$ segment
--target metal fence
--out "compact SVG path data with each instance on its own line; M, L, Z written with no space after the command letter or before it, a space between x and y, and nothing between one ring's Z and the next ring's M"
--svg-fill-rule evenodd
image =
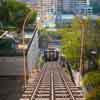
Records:
M39 40L38 42L39 38L38 30L37 25L34 30L32 38L30 42L26 53L26 57L27 63L28 73L32 73L32 69L36 67L37 60L39 55L39 49L38 45L39 43L38 44Z

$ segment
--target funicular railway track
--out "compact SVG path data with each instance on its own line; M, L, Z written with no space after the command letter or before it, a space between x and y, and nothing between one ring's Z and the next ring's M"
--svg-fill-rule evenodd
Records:
M30 91L31 90L32 90L31 92L27 92L23 94L23 98L19 100L85 100L83 96L83 92L82 91L79 87L75 86L75 84L70 80L65 77L65 75L58 64L55 62L51 62L49 63L48 64L48 65L43 71L39 77L39 80L38 78L33 82L33 86L32 84L30 89L29 87L25 88ZM26 93L26 97L25 95Z

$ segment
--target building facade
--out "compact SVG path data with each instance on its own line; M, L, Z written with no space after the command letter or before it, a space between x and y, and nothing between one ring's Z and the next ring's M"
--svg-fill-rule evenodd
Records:
M90 5L90 0L72 0L72 11L76 14L84 15L85 16L92 15L93 11L92 7Z
M39 0L38 5L39 3L39 14L37 15L41 18L39 18L41 23L45 25L42 25L46 27L47 26L55 26L53 25L55 22L55 17L57 10L56 6L57 8L57 0Z
M56 0L56 14L62 14L63 10L63 0Z
M63 13L66 14L72 13L72 0L63 0Z
M51 14L54 14L56 10L56 0L41 0L39 1L40 9L40 17L42 15L43 16Z
M40 20L44 23L46 22L46 24L51 23L51 22L56 23L54 22L58 23L62 22L63 18L62 16L73 14L77 15L81 15L85 16L92 15L92 7L90 5L90 1L88 0L40 0L39 3L40 8L39 11Z

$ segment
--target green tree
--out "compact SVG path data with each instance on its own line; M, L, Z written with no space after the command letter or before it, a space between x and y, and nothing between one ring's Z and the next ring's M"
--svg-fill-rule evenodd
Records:
M92 71L94 72L90 72L85 75L83 79L83 84L85 88L86 92L85 90L86 94L86 100L99 100L100 98L100 71Z
M61 39L62 43L62 51L65 55L66 59L73 62L74 61L75 62L79 61L80 53L80 36L81 38L80 34L81 36L80 25L79 20L76 18L75 18L72 23L72 25L69 29L69 27L67 28L65 28L59 31L60 32L62 36L62 41Z
M72 61L79 61L80 55L81 38L81 34L84 34L85 38L84 36L84 52L85 50L83 57L84 55L84 59L83 59L85 63L85 60L88 60L88 56L90 55L90 50L93 49L97 51L97 54L99 54L98 50L100 47L100 19L95 20L95 21L90 18L89 18L82 20L76 17L77 18L73 19L71 27L63 28L65 29L60 30L60 32L62 35L62 50L65 55L67 60Z
M23 22L25 18L25 16L32 10L24 3L18 2L15 0L5 0L4 2L2 1L0 8L0 20L4 27L8 27L11 26L16 27L18 31L21 30ZM35 11L34 10L31 19L30 17L30 22L28 23L33 23L36 19L36 15L37 15Z

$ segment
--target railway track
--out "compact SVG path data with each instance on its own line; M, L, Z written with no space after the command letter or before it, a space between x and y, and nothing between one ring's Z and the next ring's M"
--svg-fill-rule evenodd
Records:
M82 89L81 91L80 87L77 87L72 81L67 78L66 78L65 74L61 69L59 65L55 62L52 62L48 63L48 65L38 77L37 75L37 77L30 85L29 83L29 87L27 87L23 94L21 99L19 100L85 100L83 94ZM25 92L26 91L28 92Z

